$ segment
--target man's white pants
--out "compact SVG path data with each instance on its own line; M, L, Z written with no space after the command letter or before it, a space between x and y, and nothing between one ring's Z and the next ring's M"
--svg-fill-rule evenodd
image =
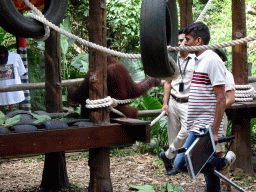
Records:
M166 157L170 159L174 159L176 155L172 152L182 147L188 135L187 130L187 123L186 125L187 117L188 103L180 103L175 100L174 100L172 96L170 96L168 108L168 129L167 127L169 143L169 148L165 153Z

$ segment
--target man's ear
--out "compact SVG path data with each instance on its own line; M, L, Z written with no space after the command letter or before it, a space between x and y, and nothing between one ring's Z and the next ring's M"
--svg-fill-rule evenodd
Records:
M197 46L202 45L203 45L203 41L201 37L198 37L196 40L196 44Z

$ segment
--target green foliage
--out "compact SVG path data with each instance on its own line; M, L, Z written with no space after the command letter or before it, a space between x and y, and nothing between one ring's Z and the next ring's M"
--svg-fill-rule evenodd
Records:
M123 63L130 73L132 77L133 80L136 81L141 81L145 78L145 74L143 68L142 61L138 59L131 59L125 58L121 58L120 61L121 62Z
M11 125L16 123L19 122L20 118L21 115L17 115L11 118L7 119L6 118L5 124L7 125Z
M256 141L256 118L252 118L254 119L251 119L251 141L252 139L255 143Z
M110 154L111 158L113 156L122 157L131 155L135 155L134 154L136 151L136 149L132 147L132 148L115 147L114 147L111 147Z
M69 47L70 47L74 44L75 40L66 36L65 36L61 34L61 46L62 64L62 71L64 71L64 73L62 73L63 78L66 79L70 77L70 70L71 70L69 66L68 67L68 62L66 58L67 52L68 54ZM68 14L60 25L60 28L70 33L71 33L71 16L69 15Z
M7 119L6 118L2 111L0 111L0 125L5 126L11 125L16 123L20 120L20 116L22 115L17 115L11 118Z
M180 185L176 185L167 183L161 190L161 192L178 192L183 190L183 189Z
M154 186L149 185L135 186L130 185L130 190L135 190L141 192L155 192L154 188L152 187Z
M141 0L107 0L107 12L108 42L107 40L108 47L118 50L128 52L139 52L139 26L140 14Z
M34 123L40 123L44 121L51 120L51 117L47 115L39 115L31 113L30 114L36 119L38 120L34 121Z
M85 158L89 158L89 153L87 152L83 152L79 155L77 155L71 156L71 160L75 161L76 160L84 159Z
M256 48L256 44L254 40L253 42L248 43L247 46L248 61L252 62L252 69L251 71L255 76L256 72L256 56L255 52ZM256 24L255 26L256 15L254 15L247 13L246 16L247 35L247 36L251 36L256 34ZM256 7L256 2L253 0L246 0L246 5L249 6L247 5L251 4L251 6Z
M45 161L45 155L40 154L37 158L36 156L36 160L35 158L36 162L40 163L38 162Z
M177 185L166 183L166 185L161 188L161 192L178 192L183 190L183 188L179 185ZM130 185L130 190L135 190L141 192L155 192L155 191L154 187L150 185L134 186Z
M77 69L78 69L80 73L87 73L89 69L89 54L87 53L83 53L75 57L71 60L71 65Z
M20 119L21 115L15 115L14 117L6 119L6 117L2 112L1 110L0 112L0 124L4 126L11 125L12 125L20 121ZM31 113L30 114L36 119L38 119L33 122L36 123L40 123L44 121L52 119L51 118L51 117L47 115L38 115Z
M3 124L5 121L5 116L1 110L0 112L0 124Z
M32 41L32 42L27 44L28 49L27 50L28 68L29 82L32 83L36 83L45 82L45 59L44 54L45 46L43 42L39 42ZM46 110L45 105L45 89L36 89L34 90L30 90L31 101L31 109L32 111L41 110Z

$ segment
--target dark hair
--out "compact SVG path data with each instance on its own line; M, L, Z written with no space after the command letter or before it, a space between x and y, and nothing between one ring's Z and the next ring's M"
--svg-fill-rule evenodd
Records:
M221 59L222 57L223 62L227 61L227 58L225 50L221 48L220 48L213 50L213 51L218 54Z
M184 34L184 32L185 28L182 28L178 30L178 35L183 34Z
M191 35L194 39L199 38L197 37L201 37L205 46L206 45L209 43L210 39L210 34L209 29L204 23L200 22L196 22L192 24L185 28L184 33L187 34Z
M0 65L7 64L8 58L8 51L6 47L4 46L0 46Z

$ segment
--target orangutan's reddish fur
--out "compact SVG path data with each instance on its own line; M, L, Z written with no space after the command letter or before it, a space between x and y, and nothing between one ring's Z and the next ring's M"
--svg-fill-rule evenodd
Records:
M134 82L129 73L126 67L120 62L111 56L107 56L107 81L108 95L112 98L118 99L119 100L123 100L127 99L136 98L146 93L151 88L159 85L161 81L150 77L146 78L142 81L138 83ZM89 117L89 109L85 109L85 102L89 97L89 74L87 74L82 84L78 87L72 87L68 89L68 99L70 104L78 103L81 104L82 112L81 110L81 115L84 119ZM115 108L120 111L124 114L129 118L138 118L138 111L136 108L130 107L126 105L119 105ZM117 117L117 115L111 114L111 117Z

